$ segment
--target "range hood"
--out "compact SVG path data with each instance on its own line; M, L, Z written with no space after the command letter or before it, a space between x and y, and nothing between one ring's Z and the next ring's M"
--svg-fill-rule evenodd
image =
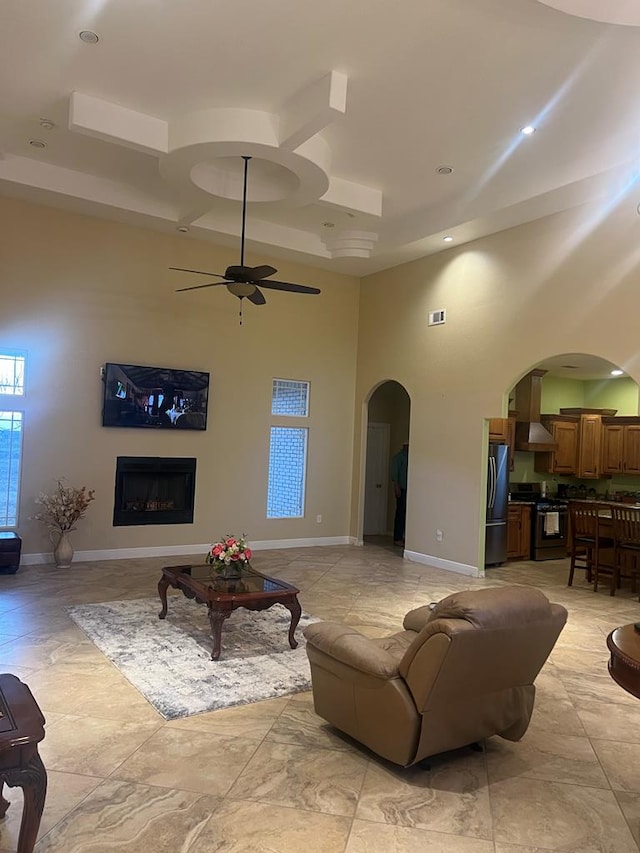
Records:
M518 412L516 420L515 451L552 451L557 449L558 445L554 438L542 424L540 420L541 402L541 386L542 378L547 371L536 369L527 374L517 385L515 391L515 407Z

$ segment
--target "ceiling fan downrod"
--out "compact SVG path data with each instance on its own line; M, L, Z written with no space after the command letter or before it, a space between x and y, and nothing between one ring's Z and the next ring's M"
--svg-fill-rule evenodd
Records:
M242 224L241 247L241 253L240 266L244 266L245 235L246 225L247 190L248 174L248 163L252 156L242 155L242 159L244 160L243 195L242 206Z

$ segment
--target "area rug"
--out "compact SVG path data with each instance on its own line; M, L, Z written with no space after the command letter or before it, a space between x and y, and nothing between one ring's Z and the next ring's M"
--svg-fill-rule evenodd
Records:
M318 619L303 613L295 633L299 648L291 650L287 637L292 614L279 603L260 613L239 608L223 623L221 656L218 661L211 661L212 638L206 608L179 596L170 596L166 620L159 620L160 600L156 598L77 605L67 609L71 617L93 642L166 720L292 694L310 689L310 672L302 630Z

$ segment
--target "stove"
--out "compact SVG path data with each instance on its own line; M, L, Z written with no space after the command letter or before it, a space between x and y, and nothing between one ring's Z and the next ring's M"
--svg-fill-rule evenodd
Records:
M531 559L536 560L561 559L567 556L568 510L568 500L560 498L542 497L541 483L518 483L511 486L511 500L530 503L532 507L531 532Z

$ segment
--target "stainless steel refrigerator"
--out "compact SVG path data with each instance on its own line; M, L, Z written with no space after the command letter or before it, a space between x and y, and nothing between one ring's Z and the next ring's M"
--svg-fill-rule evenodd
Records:
M487 485L485 557L485 565L494 565L504 563L507 557L507 524L509 479L508 462L508 445L490 443L489 447Z

